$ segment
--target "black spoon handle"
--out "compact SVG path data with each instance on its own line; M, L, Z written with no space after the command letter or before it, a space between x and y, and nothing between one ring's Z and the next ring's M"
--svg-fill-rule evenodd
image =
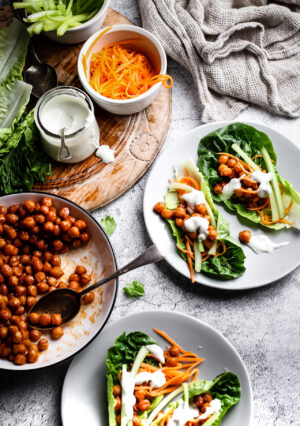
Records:
M146 249L143 253L128 264L123 267L111 275L99 281L93 285L85 289L79 293L81 297L82 296L87 293L101 286L109 281L122 275L132 270L136 269L140 267L148 264L155 263L165 258L165 254L159 251L156 245L153 245Z

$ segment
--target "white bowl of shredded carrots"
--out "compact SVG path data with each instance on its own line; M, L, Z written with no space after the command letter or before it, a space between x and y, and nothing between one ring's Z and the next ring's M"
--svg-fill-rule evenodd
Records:
M115 114L126 115L136 113L141 111L150 105L158 94L162 84L169 89L172 85L172 78L166 74L167 62L165 52L159 40L150 33L142 28L131 25L116 25L101 30L89 38L83 46L78 58L78 73L82 86L99 106L108 111Z

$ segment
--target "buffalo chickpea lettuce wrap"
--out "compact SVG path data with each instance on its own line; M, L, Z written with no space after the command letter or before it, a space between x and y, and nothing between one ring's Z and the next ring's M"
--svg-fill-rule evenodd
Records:
M213 199L218 202L223 202L229 210L251 221L275 230L292 227L300 229L300 195L287 180L280 176L276 167L277 158L271 141L267 135L251 126L241 123L233 123L209 134L200 140L198 151L200 170L211 188Z
M153 209L167 222L176 243L177 250L182 259L188 263L192 282L195 282L194 272L201 272L217 279L224 280L234 279L242 275L245 271L244 262L245 256L239 242L230 236L229 225L215 207L209 187L193 161L189 160L177 167L175 179L171 181L163 202L158 202Z
M106 361L108 370L107 375L107 387L109 426L143 426L168 425L186 424L193 419L197 425L219 425L223 417L231 406L237 403L240 397L240 385L237 377L232 373L228 372L220 375L213 381L197 380L199 364L204 360L190 351L186 351L164 332L156 329L154 331L164 338L171 345L165 350L151 337L141 332L123 333L108 351Z

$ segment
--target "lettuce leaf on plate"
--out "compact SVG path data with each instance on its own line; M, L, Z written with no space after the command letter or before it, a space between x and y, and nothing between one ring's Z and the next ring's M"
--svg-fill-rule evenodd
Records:
M219 166L217 153L224 152L241 157L237 150L248 157L250 161L254 156L259 155L251 162L254 167L259 166L261 169L271 171L273 175L272 186L272 193L270 197L272 209L272 219L281 218L293 199L293 205L291 210L285 218L293 224L296 228L300 228L300 196L298 192L294 190L291 184L280 176L277 170L276 165L277 158L271 141L267 135L251 126L241 123L234 123L212 132L200 140L198 150L199 164L199 168L212 190L215 185L222 180L218 173L218 166ZM255 223L263 225L259 214L255 211L248 210L245 204L234 198L227 200L223 200L220 196L212 191L212 197L215 201L224 203L229 210ZM266 227L276 230L291 226L285 223L274 223ZM281 197L280 190L280 182L284 189L284 193Z

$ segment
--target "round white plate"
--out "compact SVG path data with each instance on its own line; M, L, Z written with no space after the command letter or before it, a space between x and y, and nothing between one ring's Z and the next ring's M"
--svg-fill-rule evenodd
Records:
M174 178L174 166L192 158L197 165L197 150L200 139L218 128L226 126L230 122L217 122L198 127L180 136L166 149L159 156L152 168L147 182L144 194L144 217L147 229L154 244L161 245L167 252L166 261L175 269L186 277L190 279L188 264L178 255L174 241L170 233L167 223L157 214L153 210L153 206L159 201L163 201L167 191L169 179ZM243 244L243 249L246 256L245 262L246 272L239 278L227 281L220 281L199 273L194 275L196 282L212 287L230 290L237 290L248 289L263 286L281 278L296 268L300 262L300 232L293 229L278 231L271 231L261 226L247 223L233 214L226 211L220 203L217 207L226 220L230 223L231 235L238 239L238 235L241 230L248 229L254 234L266 233L275 243L289 241L288 245L275 251L270 254L266 253L257 255L248 247ZM260 124L245 122L250 125L265 133L270 137L277 155L277 166L280 174L294 184L295 189L299 191L300 173L300 150L287 138L273 129Z
M140 331L150 335L164 348L167 343L151 329L157 328L166 332L183 347L193 351L206 360L200 365L199 379L212 379L219 374L228 370L238 375L241 384L242 394L239 403L230 410L222 422L222 426L250 426L252 417L252 393L250 381L245 365L232 345L215 329L201 321L184 314L174 313L163 311L154 311L134 314L121 319L105 328L90 346L73 360L67 373L63 387L61 407L63 426L80 426L84 425L95 426L108 426L106 394L106 355L108 348L112 346L117 337L124 332Z

